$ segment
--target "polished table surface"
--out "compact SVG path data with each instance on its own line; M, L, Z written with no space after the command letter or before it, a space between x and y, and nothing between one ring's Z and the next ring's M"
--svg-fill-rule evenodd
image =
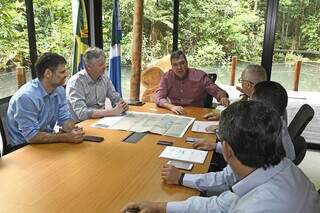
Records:
M203 134L191 132L192 124L183 138L176 138L151 134L147 134L136 144L125 143L121 142L131 132L93 128L89 126L97 120L88 120L78 124L85 129L86 134L91 135L101 136L105 139L102 143L86 142L75 144L60 143L52 144L39 144L29 145L5 156L0 161L0 212L118 212L128 201L139 201L143 200L156 201L183 200L193 195L198 195L199 191L176 185L168 185L163 182L160 175L161 168L168 161L158 157L165 147L156 144L158 140L165 140L174 142L174 146L191 148L191 145L184 142L185 136L202 137L212 141L216 138L211 134ZM148 103L139 108L130 106L130 110L163 113L171 113L167 110L158 108L152 103ZM191 107L186 107L187 116L194 117L198 120L202 120L202 116L210 109ZM208 169L212 155L210 151L204 164L195 166L189 173L205 173Z

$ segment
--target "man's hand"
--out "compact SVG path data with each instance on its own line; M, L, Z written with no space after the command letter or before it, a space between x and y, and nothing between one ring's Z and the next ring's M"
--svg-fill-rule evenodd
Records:
M113 109L113 115L119 115L127 111L128 109L128 104L126 102L122 101L118 102L117 104Z
M177 114L181 115L185 114L185 111L183 107L182 106L178 106L172 105L174 106L170 107L170 110Z
M220 119L220 113L216 112L211 112L206 114L202 117L205 119L213 121L216 121Z
M168 184L179 184L179 180L181 176L182 172L181 174L180 170L170 165L165 164L162 169L161 172L161 178Z
M83 129L76 127L78 128L74 128L70 133L64 133L66 137L66 142L73 143L79 143L83 141L84 133Z
M230 104L230 102L228 98L226 97L222 97L220 100L220 104L224 106L225 107L229 106Z
M193 148L196 149L208 151L211 151L215 149L216 143L209 142L209 141L200 140L198 141L197 142L193 144Z
M139 212L144 213L165 213L166 211L166 203L162 202L140 202L134 203L132 202L127 204L121 209L121 213Z
M75 122L74 121L70 119L71 120L68 120L63 123L62 130L64 132L70 132L75 128L79 128L75 126Z

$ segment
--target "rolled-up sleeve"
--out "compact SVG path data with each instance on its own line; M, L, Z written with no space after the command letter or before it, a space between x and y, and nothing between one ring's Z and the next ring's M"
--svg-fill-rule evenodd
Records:
M167 97L168 95L168 79L164 76L163 76L160 81L160 86L158 90L156 92L154 96L154 99L157 106L163 107L165 103L168 103Z
M59 97L59 102L58 117L57 122L59 126L62 126L64 122L71 119L70 113L68 107L66 99L66 93L64 89L62 88L61 88L58 93Z
M227 92L222 89L218 86L212 82L212 80L207 76L209 75L205 75L203 79L203 85L205 85L205 90L206 88L207 93L214 97L219 101L220 101L220 99L224 97L228 97L228 96Z
M70 108L70 111L74 112L72 114L77 117L75 118L77 121L89 119L93 113L93 109L88 108L86 103L85 96L85 91L84 87L80 81L71 81L67 83L66 91L68 100Z
M18 98L20 99L16 101L16 110L14 114L14 118L18 124L18 128L22 135L28 143L40 130L40 125L38 119L38 114L39 110L38 108L32 99L31 99L26 95L25 95Z
M188 199L184 201L176 202L168 202L166 208L166 212L169 213L180 213L199 212L204 213L209 212L207 213L218 212L228 212L228 211L233 203L238 199L237 195L229 191L227 191L223 193L218 197L214 196L208 198L206 197L197 197L195 196Z
M192 188L194 188L200 191L205 192L219 192L228 190L231 186L235 184L237 180L237 178L234 173L230 166L228 165L223 171L217 172L213 172L202 174L186 174L183 179L183 185Z

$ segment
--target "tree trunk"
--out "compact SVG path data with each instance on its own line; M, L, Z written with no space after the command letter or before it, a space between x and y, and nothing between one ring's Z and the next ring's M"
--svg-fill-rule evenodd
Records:
M140 85L141 63L141 58L142 40L142 36L143 14L143 0L135 0L134 3L134 11L133 26L133 30L132 51L132 62L131 73L130 96L130 100L134 101L139 100L140 92Z

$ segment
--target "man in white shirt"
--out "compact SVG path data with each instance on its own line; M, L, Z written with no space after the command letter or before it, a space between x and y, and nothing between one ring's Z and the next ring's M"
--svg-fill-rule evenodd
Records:
M223 141L223 156L236 176L239 181L217 197L213 196L209 198L194 196L184 201L172 202L147 202L129 203L122 210L122 212L130 211L134 209L137 212L162 212L173 213L196 212L264 212L317 212L320 208L320 198L312 183L308 179L289 159L285 158L285 152L281 142L281 138L282 123L280 117L277 112L273 109L260 102L254 101L242 101L230 105L227 109L222 112L220 120L219 135L221 141ZM178 183L201 190L206 188L213 180L205 174L198 174L203 178L198 178L195 182L182 172L177 179L167 179L168 172L162 171L162 178L168 183L173 182Z

